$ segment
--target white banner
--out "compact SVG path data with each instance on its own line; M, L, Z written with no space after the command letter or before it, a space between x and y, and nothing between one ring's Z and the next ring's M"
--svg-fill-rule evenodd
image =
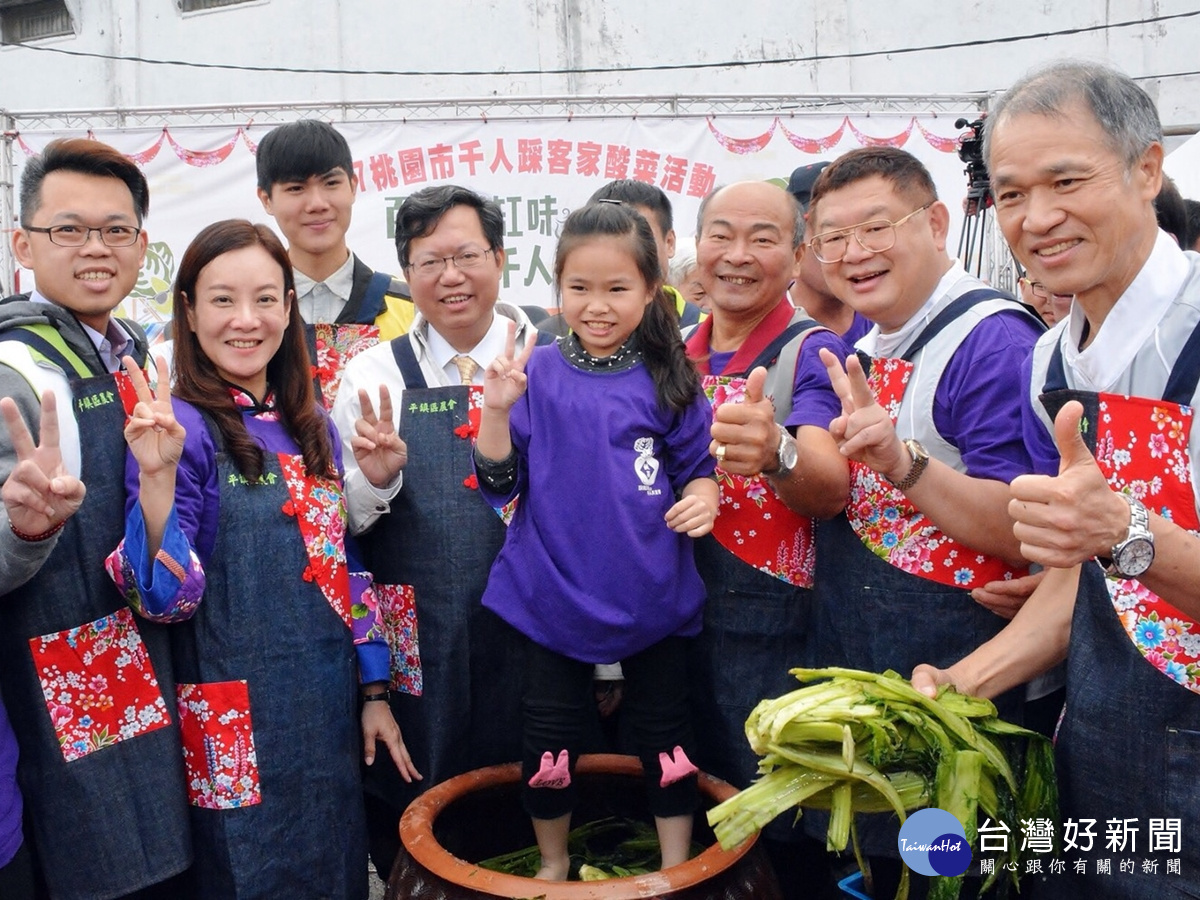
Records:
M661 186L673 203L677 236L686 245L693 237L699 200L715 186L747 179L772 179L784 184L793 169L869 143L901 146L925 162L952 214L951 255L956 249L967 182L956 149L955 115L927 116L866 114L856 117L603 118L336 124L351 145L358 191L348 245L373 268L398 274L393 235L395 210L406 196L430 184L459 183L496 198L505 214L507 263L501 295L511 303L556 306L551 282L556 234L566 215L612 178L635 178ZM240 217L272 223L257 199L254 152L267 127L180 127L158 130L99 130L88 133L133 157L143 166L151 187L150 250L138 287L121 311L157 334L170 316L168 289L183 250L201 228L218 219ZM64 133L28 132L17 135L14 159L18 182L25 158ZM32 273L17 271L17 290L32 288Z

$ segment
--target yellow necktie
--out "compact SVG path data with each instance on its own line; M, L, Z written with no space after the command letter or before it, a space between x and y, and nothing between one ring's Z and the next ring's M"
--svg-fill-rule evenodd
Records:
M479 369L478 365L471 357L463 355L455 355L452 360L459 372L460 376L460 383L463 385L471 385L473 382L473 377Z

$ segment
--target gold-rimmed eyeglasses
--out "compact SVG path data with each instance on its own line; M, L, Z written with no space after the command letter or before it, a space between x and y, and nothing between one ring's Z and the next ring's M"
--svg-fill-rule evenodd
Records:
M1040 299L1048 299L1052 294L1042 283L1033 281L1027 277L1022 276L1019 280L1019 282L1027 285L1032 294Z
M932 206L935 201L931 201L893 222L886 219L871 220L848 228L840 229L819 234L809 240L808 245L821 263L831 264L843 261L852 236L863 250L873 253L885 252L895 245L897 228L918 214Z

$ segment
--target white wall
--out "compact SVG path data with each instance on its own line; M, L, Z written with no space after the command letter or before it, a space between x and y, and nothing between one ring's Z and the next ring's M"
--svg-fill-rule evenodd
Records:
M174 0L66 0L76 15L77 36L41 42L43 50L0 48L0 109L29 110L286 102L319 102L561 94L950 93L1000 90L1031 64L1066 55L1108 60L1136 77L1197 70L1194 48L1200 44L1200 17L1085 34L908 54L736 68L593 74L355 76L235 72L68 57L45 49L204 62L327 68L484 72L743 61L867 52L1063 30L1187 12L1187 0L1020 0L935 3L928 0L841 0L832 4L786 0L693 0L687 3L634 0L443 0L439 4L394 0L262 0L208 12L182 15ZM1200 76L1146 80L1168 127L1200 122Z

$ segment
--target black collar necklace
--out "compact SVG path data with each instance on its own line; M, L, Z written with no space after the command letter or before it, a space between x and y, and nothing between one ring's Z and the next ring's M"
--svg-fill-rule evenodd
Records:
M572 333L559 341L561 351L568 362L580 369L602 371L619 371L633 367L641 360L635 336L631 335L621 347L611 355L604 357L594 356L584 349L576 334Z

